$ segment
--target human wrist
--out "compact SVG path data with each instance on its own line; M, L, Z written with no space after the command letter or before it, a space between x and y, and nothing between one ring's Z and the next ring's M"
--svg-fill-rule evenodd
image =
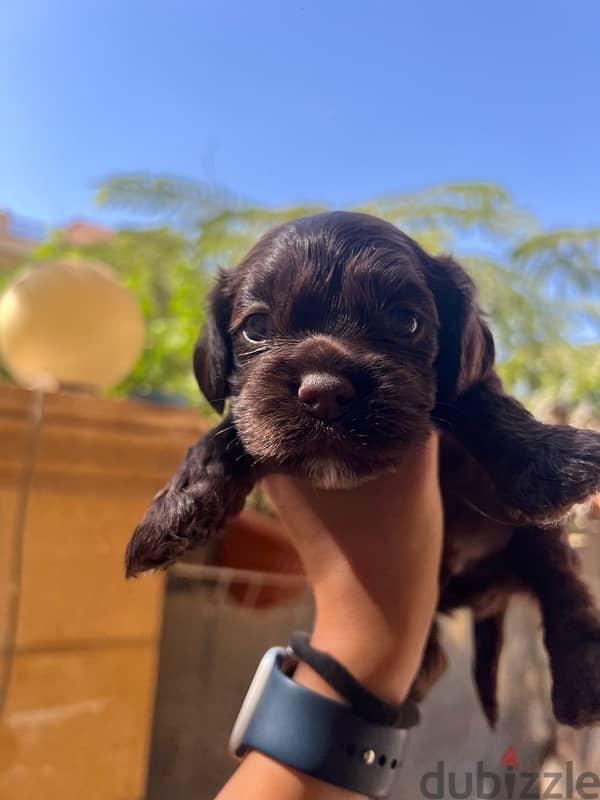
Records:
M310 643L314 648L326 652L347 669L358 682L384 702L395 704L402 702L406 697L411 686L419 657L415 658L410 649L410 644L400 636L396 638L391 632L379 631L362 639L355 635L346 636L344 630L331 630L325 625L316 624ZM335 699L341 699L330 686L323 685L323 679L302 663L293 678L306 686Z
M433 544L431 557L422 559L407 570L405 561L396 578L397 586L392 590L388 587L379 593L372 587L366 589L351 570L347 575L340 573L313 584L316 607L315 623L311 640L313 647L326 651L346 667L358 681L381 699L391 703L401 703L408 693L420 664L438 599L438 576L437 546Z

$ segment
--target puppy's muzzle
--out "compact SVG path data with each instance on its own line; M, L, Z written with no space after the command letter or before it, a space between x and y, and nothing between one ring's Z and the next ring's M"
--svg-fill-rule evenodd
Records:
M352 408L353 401L356 397L355 385L347 378L342 375L323 372L314 372L302 376L298 391L298 399L303 409L312 416L326 422L332 422L338 420Z

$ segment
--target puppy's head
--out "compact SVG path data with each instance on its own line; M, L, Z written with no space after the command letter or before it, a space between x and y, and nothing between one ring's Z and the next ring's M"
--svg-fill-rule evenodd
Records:
M493 362L493 343L474 302L474 286L462 268L450 259L432 259L417 244L392 225L374 217L355 213L333 212L299 219L267 233L234 271L222 271L210 296L210 317L195 350L194 365L200 388L214 407L221 412L228 397L239 434L246 449L256 460L312 478L315 484L326 487L349 486L394 465L405 448L423 441L430 432L435 405L449 401L481 376Z

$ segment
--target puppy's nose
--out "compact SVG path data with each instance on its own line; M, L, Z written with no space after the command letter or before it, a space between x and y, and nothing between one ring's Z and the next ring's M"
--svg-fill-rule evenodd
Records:
M356 393L353 384L343 376L324 373L312 373L302 377L298 393L298 398L308 412L313 416L325 421L334 421L343 415Z

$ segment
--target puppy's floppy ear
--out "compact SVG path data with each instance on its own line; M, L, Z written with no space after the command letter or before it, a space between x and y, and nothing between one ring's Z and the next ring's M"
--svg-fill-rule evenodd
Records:
M459 264L447 257L427 260L425 269L427 282L435 298L440 323L438 359L438 404L443 403L443 412L434 416L437 422L444 424L476 460L492 481L495 492L517 524L549 524L561 519L571 507L597 492L600 487L600 434L567 426L547 425L537 420L516 400L505 393L500 379L494 370L494 346L492 337L477 304L474 284Z
M440 325L437 362L438 376L438 401L449 401L459 396L470 387L487 376L493 368L495 353L493 337L483 318L477 302L475 285L464 269L449 256L428 259L425 274L428 285L434 296Z
M222 413L229 393L228 379L231 372L233 359L231 341L228 329L232 309L234 290L230 272L220 270L216 282L207 298L208 311L206 323L195 346L193 359L194 371L200 389L217 413Z

